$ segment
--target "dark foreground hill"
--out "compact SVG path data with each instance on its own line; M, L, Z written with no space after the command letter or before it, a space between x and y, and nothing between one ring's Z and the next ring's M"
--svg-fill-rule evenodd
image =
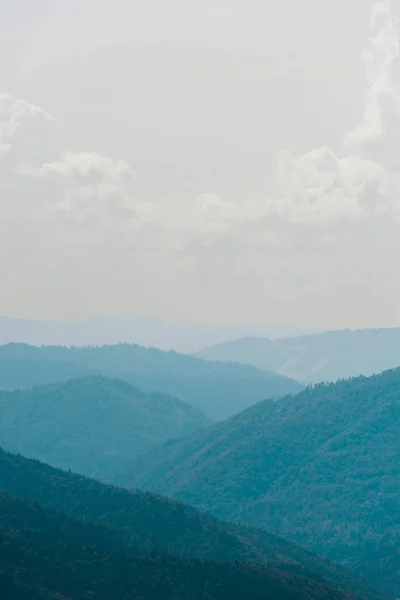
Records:
M45 535L49 539L61 539L66 542L98 547L103 552L118 553L120 545L130 549L121 551L143 555L171 557L184 561L203 560L253 563L286 573L306 578L323 585L322 578L332 586L340 587L358 597L379 600L383 597L352 574L294 545L261 531L220 521L193 508L171 500L151 494L125 490L102 484L97 481L55 469L42 463L0 451L0 489L23 501L12 509L6 507L7 498L0 499L0 526L8 530L17 528L18 522L22 523L21 532L28 525L31 533ZM255 567L249 572L257 574L265 571ZM25 502L38 504L35 508L25 506ZM53 511L63 513L63 517L55 517ZM46 513L45 518L40 516L43 509ZM86 529L84 537L81 530L84 525ZM204 572L205 566L199 566L200 572ZM269 589L264 580L265 590Z
M189 434L209 425L209 420L197 409L175 398L159 393L145 393L124 381L108 379L97 375L85 378L14 392L0 391L0 444L7 450L20 453L49 463L55 466L99 478L106 481L124 462L162 442Z
M244 600L344 600L350 597L321 581L276 569L258 566L193 561L181 561L165 558L137 557L121 552L113 554L102 552L96 548L79 543L49 540L43 536L26 531L16 533L0 532L0 586L2 600L86 600L94 598L98 600Z
M298 392L304 387L288 378L244 365L237 365L206 361L195 357L156 349L124 344L113 346L72 348L60 347L36 347L19 344L10 344L5 346L0 346L0 387L5 389L22 388L65 380L92 374L98 374L125 380L145 390L154 390L177 397L196 407L214 420L225 418L263 399Z
M371 375L400 365L400 328L333 331L287 339L271 340L264 338L248 337L230 341L204 349L196 355L209 360L226 361L235 361L242 364L250 364L262 369L270 370L293 378L304 383L313 383L336 380L360 375Z
M0 493L0 592L2 600L66 598L73 600L99 599L186 600L187 598L216 600L253 598L257 600L269 599L290 600L295 597L303 600L319 599L344 600L349 597L312 574L294 573L283 565L279 568L253 565L219 563L210 561L202 562L194 559L183 561L170 556L140 555L137 548L130 547L118 538L118 533L95 525L85 524L40 506L27 503Z
M274 402L263 402L226 421L180 441L167 444L142 457L140 463L132 464L115 479L119 484L157 491L195 505L220 517L261 527L301 544L318 553L355 569L363 576L400 597L400 505L399 482L400 448L400 369L369 378L362 377L333 384L320 384L297 395Z
M21 535L0 535L0 558L1 562L0 583L3 600L86 600L94 598L98 600L197 600L322 600L344 600L350 597L322 582L270 568L244 565L206 563L197 561L188 562L151 558L136 558L129 555L110 555L77 544L49 543L44 538Z

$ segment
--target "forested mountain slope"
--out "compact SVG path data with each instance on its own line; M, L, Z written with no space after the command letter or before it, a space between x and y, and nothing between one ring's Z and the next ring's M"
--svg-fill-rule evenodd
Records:
M340 567L325 561L301 548L261 531L220 521L191 507L156 495L120 489L105 485L97 481L56 469L42 463L0 451L0 489L24 501L12 509L6 507L9 499L0 496L0 528L13 529L18 519L32 531L45 533L47 537L57 538L61 536L67 542L76 541L82 545L82 524L88 527L86 537L88 545L95 545L105 551L112 546L112 552L118 550L120 544L130 548L129 552L162 556L173 555L182 559L198 559L220 561L245 561L264 565L318 580L323 578L360 598L378 600L383 597L355 576ZM23 502L34 503L46 508L46 526L42 522L40 507L27 509ZM63 519L52 524L55 515L49 511L64 513ZM68 518L80 520L81 524L68 523ZM67 537L61 535L63 529L73 532Z
M400 439L400 370L396 369L370 378L361 377L332 384L321 384L311 387L294 397L288 397L275 402L263 402L222 423L180 441L170 443L154 450L119 474L116 479L119 484L152 490L170 495L212 512L217 516L258 526L302 544L316 552L355 568L372 582L378 583L400 597L399 556L400 493L399 489Z
M140 554L141 549L130 547L118 538L118 533L104 528L79 522L64 515L36 505L32 505L0 493L0 592L2 600L65 598L72 600L83 600L88 598L130 600L137 598L144 600L185 600L189 598L224 600L228 598L245 600L249 597L259 599L289 600L294 597L307 600L329 597L333 600L344 600L349 597L317 577L292 572L283 565L279 568L240 564L229 564L191 560L182 561L172 557Z
M277 340L249 337L226 342L218 345L206 348L196 355L209 360L233 361L280 373L306 383L314 383L361 375L371 375L400 365L400 328L376 329L332 331L318 334Z
M223 419L263 399L300 391L304 387L295 381L285 377L244 365L236 365L207 361L191 356L133 345L123 344L113 346L72 348L60 347L37 347L20 344L0 345L0 388L24 388L39 384L51 383L68 379L74 376L74 368L78 377L89 374L99 374L125 380L143 389L162 392L176 397L196 407L212 419ZM40 365L43 360L44 366Z
M210 424L209 420L197 409L175 398L159 393L146 393L124 381L95 376L18 391L0 391L0 445L11 452L18 452L62 468L106 480L125 462L158 444L172 438L178 438L196 431Z
M49 540L41 535L28 532L10 533L0 531L0 586L2 600L87 600L92 597L101 600L188 600L249 600L327 600L347 600L349 596L322 581L268 567L240 564L192 561L181 561L170 558L137 557L120 552L114 554L106 553L82 543Z

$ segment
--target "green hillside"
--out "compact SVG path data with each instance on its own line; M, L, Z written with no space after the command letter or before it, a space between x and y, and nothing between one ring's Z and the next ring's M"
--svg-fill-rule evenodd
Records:
M305 600L329 598L333 600L344 600L349 597L314 575L294 573L283 565L279 568L233 563L201 562L195 559L183 561L169 556L139 554L138 549L130 547L118 538L118 533L93 525L85 524L43 507L27 503L0 493L0 590L2 600L22 600L66 598L73 600L85 600L93 597L102 600L131 600L138 598L142 600L185 600L189 598L224 600L228 598L240 600L250 597L259 600L265 599L290 600L294 597Z
M209 421L200 411L175 398L159 393L143 392L124 381L93 376L14 392L0 391L0 443L5 449L39 459L58 467L106 480L126 461L169 439L182 437L209 425Z
M288 397L276 402L262 402L225 422L183 440L170 443L152 451L138 462L130 465L116 476L117 483L161 492L210 511L217 516L261 527L301 544L318 553L355 569L373 583L378 584L400 597L399 554L400 495L399 490L400 441L400 369L369 378L364 377L311 387L294 397Z
M32 531L51 539L63 537L67 543L75 540L82 545L82 536L75 521L69 525L68 518L79 521L89 529L86 535L88 544L98 546L103 552L111 548L114 553L121 545L129 547L129 553L163 556L174 556L182 560L237 561L257 564L320 581L322 577L333 585L342 588L358 597L373 600L382 600L383 596L364 584L360 579L340 567L327 562L297 546L260 531L220 521L189 506L152 494L125 490L102 484L97 481L56 469L37 461L0 451L0 489L22 501L37 504L35 510L15 507L11 510L0 503L0 525L9 530L15 528L15 521L27 524ZM44 507L49 511L63 512L63 520L52 524L53 514L46 516L46 525L42 524L39 513ZM63 529L72 530L68 537L64 537ZM11 513L16 512L21 516L13 517Z

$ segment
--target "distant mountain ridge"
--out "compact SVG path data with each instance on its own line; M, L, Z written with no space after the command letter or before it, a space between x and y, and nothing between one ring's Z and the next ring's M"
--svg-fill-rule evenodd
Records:
M173 396L197 408L213 420L224 419L249 406L263 399L300 391L304 387L294 380L244 365L232 365L204 360L193 356L163 351L157 349L125 344L97 347L58 347L52 346L38 347L21 344L10 344L0 347L0 388L7 389L24 388L90 375L100 375L125 380L144 390L156 391Z
M400 368L367 378L363 377L310 387L293 397L287 397L275 402L261 402L226 421L179 441L169 443L148 453L116 475L115 483L165 494L209 511L216 516L264 528L356 570L361 575L400 598L400 505L399 482L400 446Z
M260 369L270 370L295 379L304 383L316 383L324 381L331 381L361 375L372 375L400 365L400 328L329 331L317 334L276 340L264 338L247 337L204 348L195 355L208 360L231 361L255 366Z
M45 345L79 346L127 343L155 347L165 350L174 350L178 352L191 353L198 351L205 346L244 336L257 336L268 337L273 339L315 333L311 328L282 325L264 325L260 324L226 325L175 323L153 318L125 317L94 318L68 322L46 321L0 317L0 344L22 343L40 346Z
M249 575L247 580L223 595L224 586L215 600L259 598L281 599L290 591L288 599L305 597L311 600L340 598L345 595L338 588L362 600L384 600L386 596L341 567L323 560L299 547L261 531L220 521L189 506L152 494L115 488L87 478L53 468L43 463L5 452L0 449L0 489L8 495L0 492L0 563L4 568L15 555L19 558L15 565L17 572L13 571L13 564L9 565L12 573L20 576L22 564L29 565L29 557L35 556L37 563L42 566L39 573L53 567L51 553L57 558L53 572L57 573L60 567L58 561L87 564L86 572L92 561L86 553L93 557L101 557L101 563L108 572L112 565L124 564L128 554L141 557L142 564L151 557L167 567L173 563L184 572L188 563L196 565L205 579L212 579L218 570L235 569ZM186 593L176 598L205 598L202 594L191 596L189 582L193 577L193 566L183 580ZM13 532L17 546L12 553L3 531ZM92 579L82 570L72 578L76 583ZM260 570L265 574L260 586L252 587L252 574L257 578ZM165 592L159 599L176 597L172 594ZM118 577L130 577L123 568ZM59 555L72 544L71 553ZM95 580L101 579L97 565L96 570ZM143 576L143 570L139 580L145 580L153 574ZM245 561L254 565L232 564ZM168 567L164 572L164 579L170 572ZM26 571L22 571L25 575L21 583L26 583ZM269 583L272 579L275 583L270 590ZM156 596L141 596L153 600ZM182 581L175 591L182 589ZM220 561L232 563L229 567ZM105 560L104 552L111 556ZM151 582L147 582L147 589L151 588ZM22 551L25 546L28 554Z
M211 423L200 411L176 398L153 392L146 393L124 381L96 376L91 376L26 390L9 392L0 390L0 445L8 450L36 458L60 468L68 469L107 481L121 464L165 441L191 434Z

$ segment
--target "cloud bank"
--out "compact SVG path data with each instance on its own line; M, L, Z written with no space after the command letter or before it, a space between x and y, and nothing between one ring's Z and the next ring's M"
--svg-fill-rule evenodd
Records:
M204 307L211 302L217 319L246 320L251 304L258 321L295 320L318 327L368 324L368 312L384 314L393 323L400 290L393 278L400 257L399 230L400 204L400 124L399 49L397 27L389 0L374 3L371 10L369 47L362 56L366 74L365 107L359 123L343 135L339 148L319 147L297 156L290 148L277 153L275 174L265 197L232 202L213 191L198 190L197 197L175 202L160 197L158 202L148 202L136 170L123 159L104 156L92 150L65 151L51 156L51 145L46 142L55 120L45 110L7 94L0 94L0 173L2 177L0 209L0 312L25 313L28 305L32 316L44 316L44 307L53 307L50 317L64 318L121 312L204 319ZM381 295L369 284L372 275ZM36 149L42 145L46 151L41 154Z

